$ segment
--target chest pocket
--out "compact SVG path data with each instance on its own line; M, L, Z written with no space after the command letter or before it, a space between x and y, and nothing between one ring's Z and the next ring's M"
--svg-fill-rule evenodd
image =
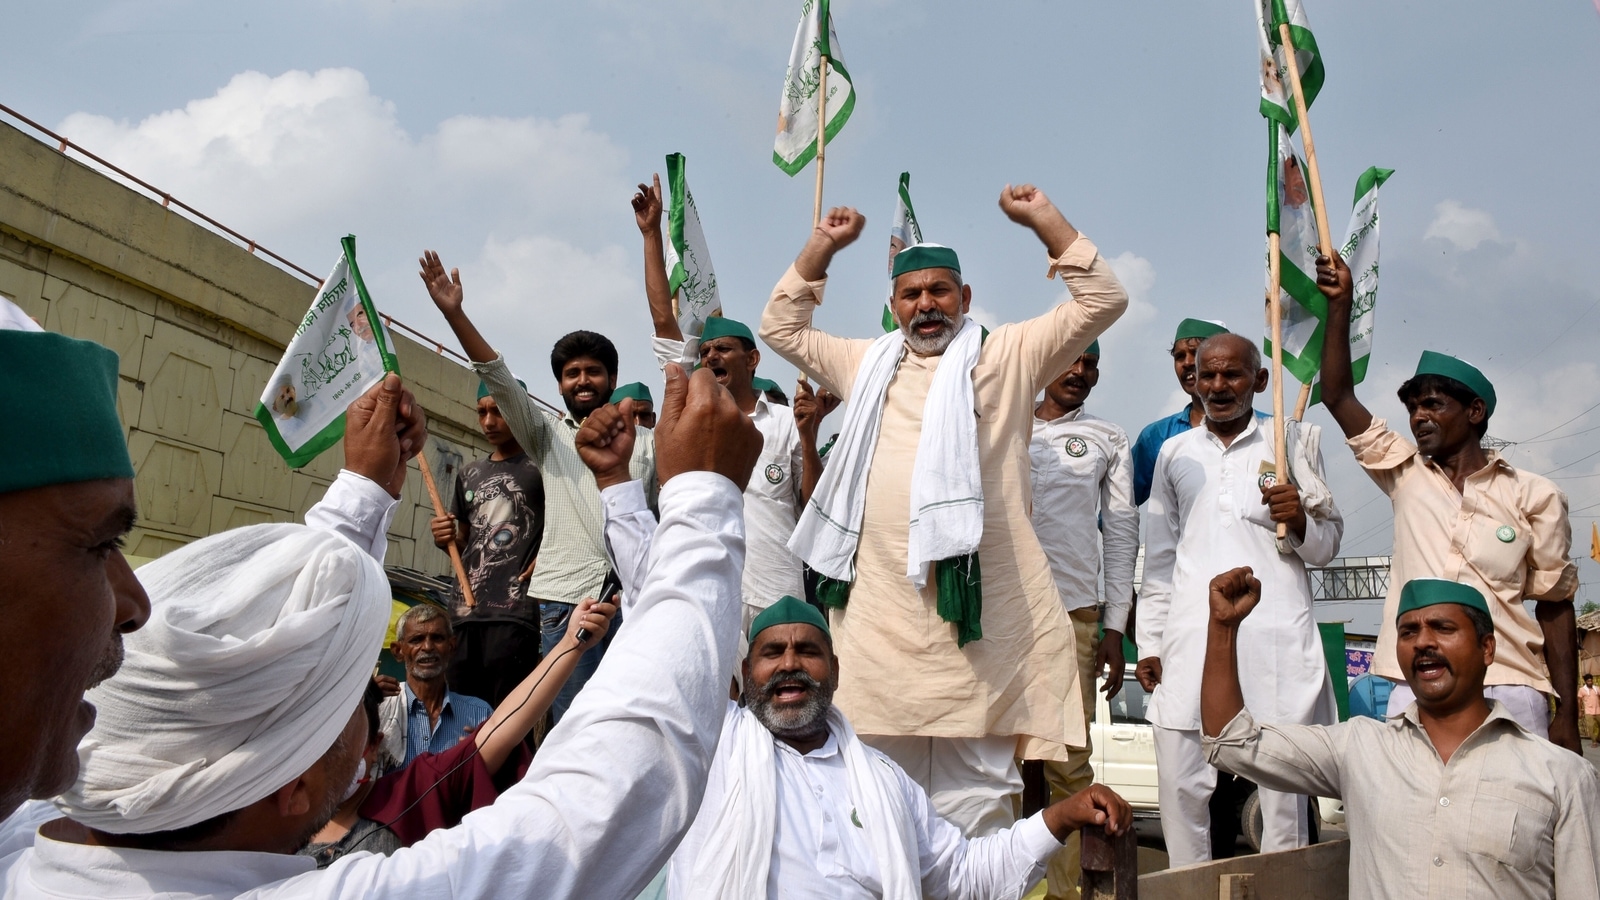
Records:
M1530 527L1520 517L1500 522L1487 515L1476 515L1470 524L1466 542L1466 559L1487 583L1501 589L1520 587L1524 582L1531 541Z
M1509 785L1486 782L1479 784L1473 804L1468 848L1469 852L1494 859L1502 865L1524 872L1553 871L1554 853L1551 825L1552 808L1548 800L1530 791Z

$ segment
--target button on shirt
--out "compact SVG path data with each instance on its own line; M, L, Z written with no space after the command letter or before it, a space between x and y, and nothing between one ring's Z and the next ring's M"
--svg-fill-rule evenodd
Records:
M1600 777L1584 758L1535 736L1516 723L1498 702L1491 700L1489 718L1443 763L1419 720L1415 704L1385 722L1361 717L1333 726L1258 725L1244 710L1215 737L1203 741L1210 764L1274 790L1343 798L1350 841L1349 896L1401 900L1473 900L1600 896Z
M576 451L574 439L580 423L569 414L557 415L537 408L525 390L517 384L501 356L488 363L473 363L473 370L490 389L513 436L542 471L545 494L545 527L536 566L527 584L529 598L572 604L597 595L608 572L598 485ZM647 497L653 504L657 491L652 431L640 428L629 469L633 477L643 482Z
M1104 557L1105 605L1104 628L1124 633L1132 601L1132 582L1139 541L1138 511L1133 501L1132 466L1127 435L1119 426L1084 411L1081 406L1052 421L1034 419L1030 453L1032 473L1032 520L1066 610L1097 606Z
M1395 656L1397 613L1400 589L1411 579L1431 577L1466 583L1478 588L1488 598L1497 634L1496 656L1486 675L1485 685L1524 685L1553 694L1544 662L1542 629L1523 607L1523 599L1564 600L1573 597L1577 584L1577 566L1567 558L1572 544L1566 497L1549 479L1516 469L1490 449L1488 466L1468 476L1459 492L1448 475L1378 417L1367 430L1347 441L1360 465L1391 500L1394 509L1393 556L1389 585L1373 667L1377 674L1398 681L1404 678Z
M450 749L466 735L468 731L485 721L493 710L488 703L478 698L447 691L436 722L431 722L426 706L409 690L409 685L402 683L399 699L404 705L407 723L405 756L401 766L409 765L422 752L439 753Z
M1332 720L1332 699L1325 657L1314 618L1306 565L1323 566L1337 554L1343 523L1336 507L1326 520L1308 516L1304 542L1288 538L1295 552L1285 555L1277 550L1274 524L1261 495L1263 476L1274 469L1270 420L1253 419L1229 446L1204 426L1179 435L1164 444L1154 471L1152 493L1146 513L1146 566L1137 625L1139 654L1161 658L1163 675L1146 712L1151 723L1170 729L1199 730L1199 689L1209 620L1209 582L1217 574L1239 566L1251 566L1262 585L1260 606L1241 624L1239 664L1245 703L1264 721L1303 724ZM1311 462L1320 476L1323 467L1320 457Z

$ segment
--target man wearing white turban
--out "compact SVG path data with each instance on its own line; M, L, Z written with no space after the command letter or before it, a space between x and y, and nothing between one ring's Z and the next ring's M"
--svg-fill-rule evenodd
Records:
M488 807L388 858L356 852L317 872L311 859L290 855L324 823L351 782L366 732L359 699L386 622L386 588L375 560L342 538L295 526L261 526L208 539L162 560L144 579L152 597L151 623L128 644L129 663L95 692L103 720L83 744L83 775L60 803L67 815L28 834L20 814L0 829L0 874L7 897L343 898L348 897L628 897L644 886L681 836L704 784L724 704L724 677L736 646L740 574L744 553L741 492L761 445L759 434L707 372L690 379L672 366L659 430L662 519L651 569L630 610L641 625L621 634L594 679L550 737L525 779Z

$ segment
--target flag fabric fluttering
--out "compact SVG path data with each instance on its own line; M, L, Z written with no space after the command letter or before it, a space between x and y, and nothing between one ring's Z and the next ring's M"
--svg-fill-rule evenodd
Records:
M902 172L899 177L894 217L891 221L891 232L889 242L888 271L891 275L890 293L892 302L893 282L892 276L894 260L899 251L906 247L922 242L922 236L909 193L909 172ZM894 331L898 327L894 318L890 302L886 302L882 316L882 327L886 333Z
M819 126L817 93L821 86L821 58L827 56L826 140L831 143L852 113L855 101L851 79L840 56L840 47L829 9L829 0L804 0L801 20L797 29L785 79L772 161L791 177L802 170L816 155Z
M1284 368L1303 384L1309 383L1319 369L1327 303L1315 281L1315 260L1320 251L1313 200L1307 181L1304 162L1294 150L1290 136L1280 123L1269 120L1269 173L1267 189L1267 232L1279 234L1280 300L1282 315L1282 352ZM1270 329L1265 340L1266 354L1272 354ZM1270 258L1267 277L1270 292Z
M1378 195L1380 187L1395 171L1371 166L1358 179L1350 222L1339 252L1351 270L1353 283L1350 336L1350 356L1352 364L1352 384L1361 384L1368 369L1375 327L1375 314L1379 277L1379 218ZM1312 405L1321 402L1320 378L1314 382L1310 401Z
M1261 97L1259 107L1262 115L1283 125L1292 134L1298 127L1298 118L1290 92L1289 80L1279 27L1281 23L1288 22L1300 74L1305 106L1309 110L1324 83L1325 71L1318 47L1300 0L1254 0L1257 10L1261 63Z
M670 199L667 214L668 235L664 244L666 269L678 324L685 337L697 337L702 333L705 322L721 312L717 282L708 248L695 203L686 181L685 156L674 152L666 157Z
M354 235L341 239L342 252L329 277L324 281L264 389L254 414L274 447L292 468L299 468L344 437L346 408L390 372L399 372L392 341L367 292L357 267Z

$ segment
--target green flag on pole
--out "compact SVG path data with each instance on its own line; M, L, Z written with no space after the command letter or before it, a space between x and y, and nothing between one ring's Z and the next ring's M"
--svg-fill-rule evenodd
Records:
M1324 82L1325 72L1319 50L1300 0L1256 0L1261 58L1261 96L1259 108L1262 115L1283 125L1292 134L1298 127L1297 117L1289 91L1289 82L1279 28L1280 23L1288 22L1301 77L1305 106L1309 111Z
M891 276L890 294L892 302L893 282L892 274L895 256L904 248L922 242L922 234L916 218L909 192L909 172L902 172L899 177L895 213L891 223L891 232L889 241L888 270ZM882 317L882 327L886 333L894 331L898 327L892 312L891 303L886 303Z
M716 277L695 203L687 185L685 170L686 160L682 154L674 153L666 157L670 198L667 213L668 238L664 243L665 263L679 327L686 337L700 336L707 320L721 311Z
M1379 219L1378 196L1379 188L1395 171L1372 166L1360 176L1356 185L1354 204L1346 236L1339 252L1351 270L1354 283L1350 336L1353 385L1361 383L1368 369L1375 327L1375 312L1379 275ZM1313 385L1310 404L1320 403L1320 378Z
M826 114L826 137L830 144L853 112L855 97L850 77L840 56L841 51L829 9L829 0L805 0L790 57L779 112L773 158L774 164L791 176L798 174L815 156L819 130L817 92L821 84L820 60L824 55L828 58Z
M1304 162L1295 151L1287 128L1275 120L1269 120L1270 165L1268 183L1267 232L1279 234L1280 302L1282 311L1283 365L1302 384L1309 383L1319 370L1327 303L1315 280L1315 260L1320 251L1313 200L1307 183ZM1267 356L1272 354L1270 331L1264 343Z
M346 408L391 371L398 373L398 364L392 350L392 341L367 292L357 267L354 235L341 239L342 252L330 276L324 281L274 372L268 379L255 412L273 446L293 469L301 467L344 437Z

